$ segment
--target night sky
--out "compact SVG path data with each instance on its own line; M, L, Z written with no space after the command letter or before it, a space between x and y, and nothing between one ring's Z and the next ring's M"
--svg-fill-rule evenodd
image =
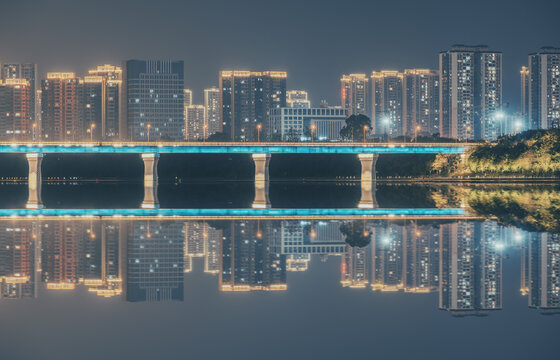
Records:
M2 1L0 17L0 62L37 62L41 73L49 71L74 71L81 75L87 69L103 63L120 63L121 59L140 58L164 58L185 60L185 86L194 89L195 102L202 103L202 89L218 84L218 71L222 69L288 70L288 88L309 90L313 103L325 98L332 104L339 104L339 77L344 73L419 67L437 68L437 53L457 43L470 44L485 44L504 53L504 101L517 108L519 101L519 68L526 63L528 53L536 51L542 46L560 46L558 22L560 2L552 0L516 1L475 0L465 1L436 0L430 1L374 1L370 0L322 1L287 0L280 1L228 0L172 1L168 0L84 1L71 0L36 1Z

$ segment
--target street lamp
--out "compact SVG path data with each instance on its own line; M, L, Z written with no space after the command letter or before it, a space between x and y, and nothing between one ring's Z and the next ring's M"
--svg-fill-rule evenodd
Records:
M389 117L385 116L382 120L383 126L384 124L385 134L385 139L388 143L388 129L390 122L390 121Z
M147 124L147 139L149 143L150 141L150 134L151 124Z
M470 129L471 131L471 127L470 125L466 127L466 141L468 144L468 136Z
M366 140L366 131L367 131L369 127L366 125L364 125L363 130L363 141L365 144Z
M93 129L95 128L95 124L93 122L90 126L90 141L93 142Z
M500 136L504 135L503 126L504 121L503 121L505 117L505 113L502 111L500 110L496 112L494 116L496 120L500 122Z
M36 133L37 123L33 123L32 128L32 132L34 134L32 134L34 142L36 139Z
M519 133L521 126L522 125L520 121L517 121L515 124L516 135L518 133Z
M316 129L316 125L314 124L313 123L310 127L311 133L311 141L313 144L314 140L314 130Z
M417 142L417 135L418 131L422 130L421 129L421 128L418 124L415 128L415 142Z
M260 141L260 132L262 128L262 124L258 123L260 124L257 124L258 140L259 143Z
M203 142L205 142L207 137L207 132L208 126L206 123L203 127Z

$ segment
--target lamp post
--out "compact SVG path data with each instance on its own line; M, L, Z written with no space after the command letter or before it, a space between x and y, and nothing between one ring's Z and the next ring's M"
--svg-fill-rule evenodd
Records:
M470 130L471 130L471 126L470 125L466 127L466 141L468 144L468 139L469 139L468 135Z
M262 124L258 123L260 124L257 124L258 141L259 143L260 141L260 132L262 128Z
M36 133L37 123L33 123L32 128L32 133L33 141L37 140L36 139Z
M203 127L203 142L205 142L207 137L207 132L208 126L206 123Z
M151 124L147 124L147 139L149 143L150 141L150 134Z
M314 130L316 129L316 125L314 124L313 123L310 127L311 133L311 141L313 144L314 140Z
M385 116L382 121L383 125L384 125L385 141L388 142L388 127L390 123L390 119L386 116Z
M90 141L93 142L93 129L95 128L95 124L93 122L90 126Z
M368 130L368 126L366 125L364 125L363 130L363 141L365 144L366 140L366 131Z

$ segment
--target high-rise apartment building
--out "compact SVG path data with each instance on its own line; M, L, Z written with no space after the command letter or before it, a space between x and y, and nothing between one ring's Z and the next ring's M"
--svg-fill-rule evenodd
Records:
M37 124L33 122L32 91L30 84L26 79L9 78L0 83L0 139L7 140L28 140L32 139L36 136Z
M437 70L423 69L407 69L404 71L403 84L403 127L406 134L410 137L420 135L431 136L435 134L439 134L439 74Z
M88 71L89 75L84 77L83 84L83 101L82 106L84 114L84 126L88 129L93 130L93 139L116 140L119 136L119 93L122 82L122 71L120 67L109 65L107 64ZM91 126L95 123L95 127Z
M218 88L212 87L214 88L204 89L204 123L207 127L206 132L206 136L208 136L218 132L222 132L222 124L220 120L220 92Z
M530 308L538 309L542 314L560 313L560 237L558 234L546 233L531 233L528 244L528 250L526 254L528 267L527 269L529 304Z
M123 63L123 76L120 105L120 138L126 140L158 140L179 141L184 139L184 61L156 60L128 60Z
M520 78L521 82L520 86L521 94L521 109L520 113L523 120L524 129L529 129L529 105L530 101L529 97L530 91L530 72L528 67L523 66L520 71Z
M81 92L80 79L73 73L47 73L47 78L42 80L41 89L42 97L41 101L42 111L42 119L41 138L47 141L79 141L86 137L82 123Z
M272 108L286 107L286 85L287 73L272 71L261 72L239 71L220 71L220 89L221 119L223 131L231 136L232 140L248 141L257 139L257 125L260 125L263 134L270 136L272 131L269 119Z
M541 129L560 128L560 48L544 47L540 49L540 51L529 55L529 64L528 68L529 72L528 119L528 124L530 129Z
M360 114L364 115L368 115L368 100L369 80L365 74L350 74L348 75L343 75L341 79L341 105L346 111L346 116L356 115Z
M15 79L25 79L29 83L31 95L31 100L32 120L37 123L40 119L41 110L36 97L40 87L39 85L37 64L29 63L11 63L7 64L2 64L0 76L0 80Z
M369 282L369 267L367 255L368 253L367 248L353 247L347 244L346 246L346 250L341 260L341 284L343 287L358 288L365 288Z
M372 275L371 286L372 290L377 291L392 292L404 289L404 278L403 274L404 268L403 263L404 259L403 252L404 227L393 225L395 224L388 224L383 228L376 228L373 235L372 246Z
M290 90L286 92L286 103L287 107L294 108L310 108L311 104L309 100L307 91L301 90Z
M204 139L208 136L207 133L207 128L204 119L205 109L203 105L190 105L185 108L186 113L185 128L185 140L190 141L196 141Z
M377 72L373 71L371 76L372 82L372 129L375 134L385 134L390 137L402 136L405 132L405 122L403 118L403 73L396 71L383 71Z
M193 95L192 90L188 89L184 89L184 106L187 107L193 105Z
M475 46L455 45L448 51L444 51L439 54L440 86L440 133L441 137L475 140L495 140L500 133L501 127L499 123L500 119L497 115L502 105L502 53L490 50L486 45Z

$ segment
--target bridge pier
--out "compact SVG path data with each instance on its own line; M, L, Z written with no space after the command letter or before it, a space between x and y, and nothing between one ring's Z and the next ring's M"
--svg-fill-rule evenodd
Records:
M157 166L159 158L159 154L155 153L145 153L141 154L144 165L144 199L141 205L142 208L148 209L152 209L159 208L159 203L157 195L158 178L157 173Z
M43 153L26 153L26 157L28 164L29 171L28 180L28 200L26 204L26 208L31 209L39 209L43 208L41 196L42 177L41 172L41 166L43 157Z
M366 153L368 154L359 154L358 157L361 163L361 197L360 201L358 205L359 208L377 208L378 206L375 195L375 181L376 177L375 172L375 165L378 158L378 154Z
M267 153L253 153L252 156L255 166L255 194L254 201L251 208L270 208L271 206L269 198L269 164L271 155Z

